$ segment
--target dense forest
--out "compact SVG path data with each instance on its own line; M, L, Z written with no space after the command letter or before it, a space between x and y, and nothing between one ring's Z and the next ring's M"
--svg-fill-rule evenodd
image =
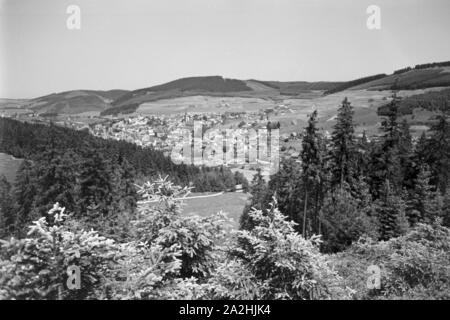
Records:
M24 229L30 221L45 214L55 202L64 203L66 208L82 219L91 222L120 215L121 219L130 216L135 209L137 196L134 184L164 176L170 176L173 183L183 186L191 186L193 190L199 192L232 190L236 184L248 184L242 174L238 173L233 174L228 168L221 167L213 168L203 167L199 168L192 165L175 164L160 151L149 148L144 148L128 142L102 139L91 135L87 132L74 130L53 125L26 123L6 118L0 118L1 133L0 151L25 160L21 166L14 186L9 186L6 178L2 180L2 192L10 197L5 201L9 204L1 211L0 235L23 235ZM127 222L116 219L109 232L115 232L115 224Z
M394 95L381 122L381 136L369 140L365 135L359 139L355 139L353 119L353 108L347 98L343 101L331 139L324 137L317 128L317 112L312 113L304 133L300 163L289 158L281 164L279 172L272 176L270 182L266 185L260 175L256 175L251 185L252 202L245 210L241 222L243 228L251 228L253 222L245 215L253 207L265 211L275 197L280 210L292 220L298 223L297 231L305 235L322 234L324 239L322 250L329 252L334 252L344 249L363 234L371 234L377 239L387 240L405 233L408 228L418 223L430 223L440 219L444 226L450 226L450 129L449 117L450 109L441 108L428 135L424 133L419 139L412 139L407 121L398 122L398 109L401 104L400 99Z
M410 135L408 123L398 121L400 100L394 95L387 113L382 119L379 137L355 138L352 106L346 98L342 103L330 139L317 129L317 110L311 114L303 135L300 161L289 159L282 162L280 169L267 183L258 171L250 185L251 201L242 213L240 230L230 231L227 216L221 212L205 218L183 215L181 199L189 190L171 182L169 178L158 178L137 186L137 201L131 217L123 214L126 210L117 209L118 215L103 214L95 204L116 191L97 190L92 194L94 205L84 203L87 199L80 196L81 206L66 207L70 195L53 183L45 196L46 201L54 200L55 204L29 222L28 232L19 238L4 237L0 253L0 299L450 299L450 135L450 110L440 110L431 129L417 140ZM80 192L88 192L89 187L103 185L82 182L105 177L88 165L81 176L72 177L68 167L61 166L53 175L43 175L62 184L64 180L78 181ZM16 208L8 195L8 186L1 180L1 206L3 219L21 215L31 208ZM24 186L18 194L23 202L28 202L36 183L18 182ZM76 291L66 270L74 266L79 266L81 279ZM64 159L50 153L48 163L64 163ZM371 268L379 269L378 280L372 281L374 274L368 273ZM85 161L100 163L92 153ZM26 178L33 182L33 176L21 174L19 180ZM120 188L124 188L126 179L122 172L121 179ZM44 172L53 170L49 167L40 169ZM127 222L118 224L119 218Z
M422 94L414 95L407 97L403 98L400 102L398 107L398 111L399 115L406 115L413 114L415 109L420 109L427 110L433 112L438 112L448 110L450 110L450 89L445 89L443 90L426 92ZM378 108L378 114L382 116L389 114L391 106L390 104L387 104Z

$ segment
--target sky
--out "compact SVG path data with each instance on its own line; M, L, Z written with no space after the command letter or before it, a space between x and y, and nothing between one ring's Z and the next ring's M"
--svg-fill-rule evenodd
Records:
M227 78L290 81L344 81L380 73L390 73L396 69L421 63L450 60L450 0L444 0L177 0L0 0L0 98L31 98L55 92L79 89L107 90L112 89L137 89L191 76L221 75ZM369 14L365 11L370 4L380 7L380 30L369 30L366 24ZM66 11L71 4L80 7L80 29L68 29L67 24L70 15Z

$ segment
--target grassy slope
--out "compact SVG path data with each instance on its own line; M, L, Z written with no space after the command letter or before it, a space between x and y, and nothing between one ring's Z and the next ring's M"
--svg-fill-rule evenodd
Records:
M433 87L450 86L450 73L447 68L441 67L434 67L436 68L411 70L407 72L395 75L391 75L384 78L368 82L351 88L351 89L358 90L364 89L369 90L387 90L391 89L410 90Z
M30 100L24 107L31 109L40 113L47 113L51 112L69 114L74 114L91 111L101 111L107 109L110 105L110 103L128 91L122 90L96 91L92 90L75 90L73 91L69 91L47 95Z
M184 200L184 206L183 213L189 215L195 214L203 217L211 215L220 211L227 212L228 217L232 219L233 227L238 228L239 224L239 220L245 205L248 199L248 194L244 193L225 193L216 197L191 199ZM203 193L193 193L188 196L193 196L204 195Z
M113 102L113 107L103 112L102 114L128 113L136 111L139 106L144 103L194 96L229 97L252 98L259 98L275 100L282 100L281 96L286 95L296 96L315 91L323 91L334 87L339 83L333 82L307 82L303 81L293 82L264 81L254 80L249 80L245 81L230 79L225 79L219 76L212 76L210 77L196 77L179 79L168 83L152 87L136 90L122 96Z
M21 159L16 159L14 158L10 155L4 153L0 153L0 176L4 175L10 184L13 184L16 178L16 175L19 168L23 160Z

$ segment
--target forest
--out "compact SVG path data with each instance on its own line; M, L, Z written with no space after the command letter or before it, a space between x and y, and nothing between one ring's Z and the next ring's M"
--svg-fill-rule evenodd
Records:
M7 118L0 118L0 126L2 130L0 145L0 152L10 154L17 158L25 159L18 171L17 178L13 186L3 177L0 177L3 197L1 200L5 207L1 209L0 224L0 237L9 235L22 236L28 223L42 216L57 202L64 203L65 207L81 219L94 220L99 223L107 218L112 225L127 223L126 216L136 208L137 195L134 184L154 179L160 176L170 176L171 181L181 186L190 186L197 192L220 191L232 190L236 184L248 185L245 177L239 173L234 174L227 168L196 167L191 165L175 164L160 151L149 148L144 148L128 142L102 139L91 135L87 132L60 127L52 124L48 125L27 123ZM111 226L110 232L114 234L116 226ZM86 218L92 215L92 219Z
M29 161L20 172L14 196L3 180L0 190L2 222L9 219L18 235L11 238L5 229L0 252L0 299L308 299L450 299L450 110L447 105L438 110L431 129L417 139L410 134L408 122L399 120L400 99L394 94L381 121L380 135L373 137L356 138L352 104L346 99L342 102L330 139L317 128L317 110L312 113L303 134L300 161L289 159L282 162L279 171L266 182L260 173L255 175L249 187L251 198L242 215L239 230L231 230L226 213L211 213L210 217L184 216L181 198L190 192L189 185L182 186L170 176L137 183L132 207L123 189L131 186L132 180L121 165L101 170L94 166L102 162L97 151L79 159L80 173L70 170L76 150L58 156L51 148L40 152L49 165L33 172ZM75 289L67 271L70 266L79 266L81 279ZM113 176L121 182L108 184L94 182L105 178L105 171L120 171ZM60 187L67 180L76 182L76 196ZM380 270L378 285L370 285L373 275L367 272L374 266ZM32 155L37 146L19 148L17 153ZM25 146L32 137L24 136L15 143ZM48 181L44 189L33 181ZM28 204L17 207L15 201Z

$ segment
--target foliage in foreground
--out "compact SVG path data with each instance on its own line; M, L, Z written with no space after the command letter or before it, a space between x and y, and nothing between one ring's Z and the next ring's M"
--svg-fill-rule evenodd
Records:
M347 251L330 256L330 261L344 278L347 285L353 287L357 293L355 297L359 299L450 299L450 230L436 222L430 225L426 224L419 224L411 231L403 236L376 243L369 239L362 239L356 243ZM367 268L371 265L378 265L381 270L381 288L369 290L366 285L367 275Z
M428 225L420 224L406 235L384 242L360 241L342 253L331 255L319 253L320 237L303 238L296 230L295 223L287 220L274 203L267 211L253 209L248 213L255 226L250 230L242 230L231 233L224 229L227 219L222 213L206 218L182 216L180 199L188 193L188 189L175 186L163 178L153 183L144 184L139 190L142 199L138 204L138 214L131 227L132 234L128 242L118 242L101 236L95 231L83 231L58 204L44 217L34 222L26 238L2 241L0 255L0 299L307 299L398 298L449 298L450 230L438 224ZM378 264L382 270L382 287L378 290L368 290L366 269L371 264ZM69 290L67 268L74 265L81 270L81 289Z

